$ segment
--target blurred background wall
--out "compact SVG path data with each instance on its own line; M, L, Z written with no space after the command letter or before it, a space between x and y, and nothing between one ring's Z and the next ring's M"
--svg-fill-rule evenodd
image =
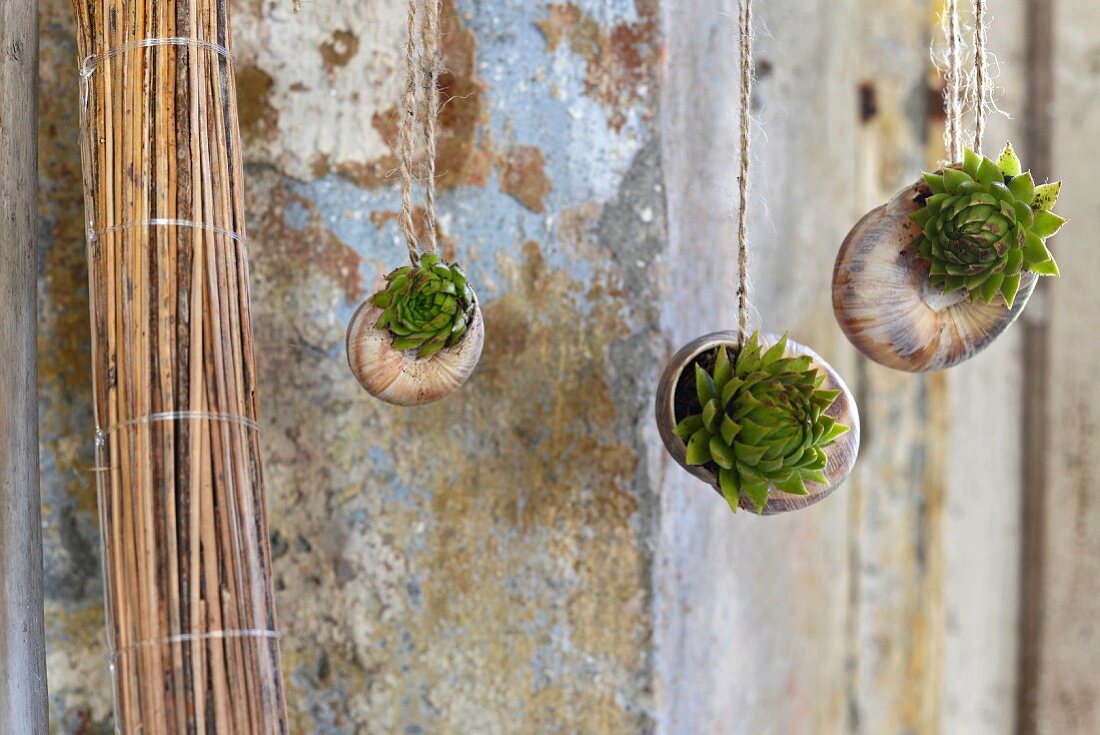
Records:
M248 170L251 254L273 551L294 733L726 733L1020 735L1100 733L1100 594L1100 506L1091 498L1100 466L1100 392L1095 391L1099 202L1092 174L1100 158L1100 7L1089 0L1002 0L991 5L1001 116L987 139L992 148L1010 137L1037 174L1066 180L1060 211L1074 220L1052 244L1065 276L1042 287L1022 321L982 356L947 374L919 377L893 373L857 357L832 321L829 288L834 251L852 223L942 156L940 83L928 57L940 3L915 0L774 0L758 3L755 193L751 212L755 306L763 325L812 345L845 374L861 401L865 441L856 474L833 499L795 516L768 520L729 514L719 498L666 461L650 419L654 385L663 360L683 341L733 322L734 0L444 0L447 103L440 160L445 247L468 268L486 306L487 348L480 370L459 396L414 412L374 403L358 390L343 361L343 326L378 276L402 260L393 142L405 19L401 0L316 0L293 15L290 0L236 0L235 54ZM42 0L41 386L51 715L57 733L109 733L112 727L98 555L75 50L68 2Z

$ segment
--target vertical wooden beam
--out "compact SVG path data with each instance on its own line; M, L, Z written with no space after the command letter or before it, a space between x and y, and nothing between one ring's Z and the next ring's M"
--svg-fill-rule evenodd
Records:
M1023 435L1023 407L1019 398L1023 381L1023 326L1017 324L981 354L948 372L949 406L947 501L944 514L944 642L939 731L945 735L1008 735L1015 731L1016 662L1019 621L1019 571L1015 560L1020 556L1022 479L1018 451ZM990 115L985 137L985 154L995 156L1008 139L1022 148L1024 133L1021 117L1029 104L1026 87L1027 0L998 0L989 30L989 47L998 60L997 104L1013 116ZM943 126L935 123L929 129L930 165L944 156ZM943 36L934 17L933 36L938 42ZM938 95L930 100L933 112L938 112ZM973 59L967 53L966 65L969 69Z
M47 711L43 611L43 576L38 468L36 310L37 238L37 0L0 0L0 291L5 305L0 311L0 493L0 733L47 733Z
M1063 276L1046 284L1049 296L1027 310L1038 321L1030 326L1028 375L1033 381L1023 398L1031 404L1027 420L1031 431L1027 445L1030 498L1025 518L1030 528L1023 572L1029 576L1024 601L1028 625L1023 631L1021 706L1024 733L1100 733L1100 686L1095 673L1100 640L1096 621L1100 615L1100 598L1096 593L1096 580L1100 573L1100 508L1095 499L1100 458L1100 395L1096 390L1096 366L1100 351L1096 336L1096 314L1100 312L1100 295L1094 282L1100 263L1095 234L1100 223L1095 186L1095 163L1100 160L1100 124L1095 113L1100 67L1095 30L1100 27L1100 7L1092 0L1060 0L1056 2L1032 2L1031 30L1035 45L1031 87L1030 155L1039 181L1049 175L1065 182L1057 209L1072 222L1050 242Z
M1049 426L1049 361L1050 339L1049 316L1050 283L1041 282L1023 319L1023 380L1022 384L1023 426L1020 456L1023 487L1021 510L1020 599L1017 665L1016 727L1019 735L1039 735L1037 715L1040 673L1040 643L1044 598L1043 578L1047 492L1046 488ZM1050 0L1027 0L1026 90L1023 151L1038 180L1051 172L1051 132L1053 127L1055 78L1053 65L1054 5Z

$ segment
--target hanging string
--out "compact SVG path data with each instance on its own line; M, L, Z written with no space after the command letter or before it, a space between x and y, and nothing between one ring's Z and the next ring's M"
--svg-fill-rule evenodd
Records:
M443 71L442 58L440 47L440 0L426 0L426 9L424 16L422 44L424 52L424 63L422 67L423 94L427 101L427 108L423 123L423 132L426 146L425 201L425 218L429 237L428 252L436 252L438 245L438 231L435 212L436 194L437 122L440 110L440 97L438 87L439 78Z
M991 96L990 83L987 63L986 12L986 0L974 0L975 24L975 112L974 151L981 153L986 123L987 111Z
M437 121L440 109L438 81L442 71L442 57L440 49L440 0L407 0L408 10L407 18L408 38L405 46L406 78L398 127L398 152L401 181L401 226L411 262L418 265L421 251L434 252L438 249L438 229L436 215L436 181ZM414 178L421 178L424 187L426 244L422 243L417 233L412 193ZM425 149L425 162L421 177L414 176L417 135L422 137Z
M418 11L418 0L407 0L408 9L407 13L408 37L405 48L406 74L406 82L402 98L398 129L398 148L401 179L401 189L402 211L401 223L411 261L416 265L419 261L419 243L413 218L412 192L414 157L415 153L414 138L419 114L418 95L418 86L420 65L417 59L417 41L419 34L420 21Z
M741 75L740 104L740 167L738 180L739 190L738 233L738 265L739 269L738 304L739 349L744 346L748 336L748 252L747 223L750 153L750 111L753 71L752 58L752 0L739 0L740 71Z
M962 140L963 90L961 66L961 38L958 8L958 0L946 0L943 21L943 26L947 40L947 67L945 71L945 110L947 119L945 138L948 154L949 162L957 162L963 159Z

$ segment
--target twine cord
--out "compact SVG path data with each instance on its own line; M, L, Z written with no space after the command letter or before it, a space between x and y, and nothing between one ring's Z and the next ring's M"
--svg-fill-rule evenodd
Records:
M410 259L415 264L419 263L419 243L413 218L412 198L414 147L414 137L419 109L417 95L418 71L421 67L417 62L417 39L420 22L418 11L418 0L407 0L408 10L407 23L408 36L405 48L406 72L406 82L403 95L398 130L398 143L400 164L402 212L401 222Z
M975 0L974 8L975 18L975 117L974 150L980 153L983 146L983 139L986 125L987 109L991 95L986 46L987 42L986 19L986 0Z
M963 93L962 89L961 56L961 38L958 8L958 0L946 0L943 25L947 41L947 67L945 71L945 108L947 119L945 140L950 162L957 162L963 159L962 139Z
M423 123L423 133L426 146L425 198L425 217L429 238L427 249L431 252L436 252L438 245L438 234L435 209L436 195L437 122L440 110L440 98L438 90L438 81L443 69L440 45L440 0L426 0L422 39L424 62L421 67L423 95L428 103Z
M417 265L421 251L434 252L438 249L438 230L436 214L436 183L437 121L440 109L438 81L442 71L442 57L440 49L440 0L407 0L408 10L407 20L408 36L405 47L406 77L398 129L398 148L401 183L402 216L400 220L411 262ZM425 148L425 162L421 177L424 190L426 237L427 242L423 243L417 233L413 207L413 195L416 137L419 133Z
M964 48L959 17L958 0L945 0L944 11L942 23L947 42L944 101L946 119L945 142L950 163L957 163L963 159L963 140L964 118L971 106L974 112L974 127L973 150L980 153L983 145L989 110L993 107L987 36L988 15L987 8L988 0L973 0L974 34L973 72L966 75L962 69Z
M748 251L747 220L750 156L750 110L753 75L752 56L753 37L752 32L752 0L739 0L740 82L740 164L738 180L739 197L738 220L738 309L739 349L744 346L748 336Z

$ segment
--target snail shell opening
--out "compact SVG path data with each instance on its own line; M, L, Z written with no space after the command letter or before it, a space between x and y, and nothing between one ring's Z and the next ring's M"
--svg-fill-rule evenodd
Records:
M851 343L866 356L885 366L909 372L944 370L969 359L992 343L1022 313L1039 279L1035 274L1023 271L1020 287L1011 310L1000 295L988 304L971 302L964 291L947 294L929 285L930 263L915 256L911 247L921 230L907 218L922 206L922 181L903 189L889 202L864 216L846 237L838 253L833 276L833 305L836 319Z
M829 484L806 483L808 494L803 496L784 493L771 486L762 515L776 515L805 508L817 503L832 494L849 475L856 461L860 440L859 416L854 396L839 374L815 351L789 338L785 357L809 356L814 367L826 375L823 389L840 390L840 395L824 413L851 428L824 450L828 459L824 472ZM686 443L673 432L683 416L677 416L676 397L682 380L691 380L689 370L700 356L723 345L731 350L731 357L736 352L739 334L735 331L722 331L703 336L685 345L668 362L659 381L655 406L658 431L669 454L677 463L695 477L709 485L722 497L717 474L708 466L687 465L686 460ZM761 332L760 345L764 350L777 343L782 337ZM742 509L755 513L755 508L743 495L739 504Z
M348 326L346 344L348 363L359 384L371 395L393 405L404 406L418 406L439 400L461 387L473 372L481 357L484 340L484 323L479 303L475 293L473 318L461 342L453 348L442 350L427 358L418 358L416 350L401 351L393 349L393 338L388 329L375 329L383 310L367 301L358 308Z

